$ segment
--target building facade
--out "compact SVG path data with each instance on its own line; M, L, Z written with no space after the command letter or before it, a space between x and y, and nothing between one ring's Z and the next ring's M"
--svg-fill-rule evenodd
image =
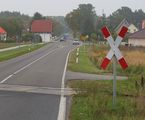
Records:
M41 38L42 42L50 42L52 37L52 22L49 20L34 20L31 25L31 32L34 33L34 37L35 35L39 35Z
M128 33L134 33L138 31L138 29L134 24L130 24L128 27Z
M144 46L145 48L145 29L140 30L142 31L138 31L130 35L128 40L128 44L132 46Z

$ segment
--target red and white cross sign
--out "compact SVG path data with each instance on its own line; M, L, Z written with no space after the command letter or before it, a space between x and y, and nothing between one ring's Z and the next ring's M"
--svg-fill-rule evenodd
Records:
M110 33L110 32L107 27L103 27L102 30L103 36L104 34L105 40L106 38L111 48L107 55L103 61L101 65L101 68L106 69L106 68L110 62L113 56L114 55L115 55L118 61L123 69L126 69L128 66L118 47L123 39L128 30L128 28L124 26L123 26L120 31L115 41L113 39Z

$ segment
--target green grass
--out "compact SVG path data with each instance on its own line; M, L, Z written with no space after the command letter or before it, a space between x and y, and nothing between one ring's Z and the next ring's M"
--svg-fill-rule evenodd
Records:
M74 91L75 89L77 93L78 94L74 95L71 108L70 116L70 120L144 120L145 118L145 91L141 88L139 88L139 91L135 86L135 80L127 80L125 81L117 81L117 92L116 107L113 107L112 102L112 81L71 81L68 83L70 87L74 88Z
M12 47L19 45L23 45L23 43L20 44L16 43L0 43L0 49L2 49Z
M112 61L111 61L106 70L104 70L100 68L101 64L101 63L103 59L106 55L106 54L108 54L101 51L108 50L108 46L103 45L105 46L96 45L95 48L92 48L92 46L85 46L85 49L84 46L80 47L79 58L79 64L75 63L76 57L76 50L71 53L70 56L69 60L68 69L75 72L94 73L95 74L112 74L113 71L112 66ZM117 63L117 69L116 67L117 71L117 75L129 76L136 75L140 75L145 74L145 68L144 66L139 64L140 65L134 66L136 65L130 65L127 69L123 70L120 65L121 64ZM96 53L98 53L98 55L97 57L91 56L93 50L91 49L95 49Z
M121 70L120 66L118 64L117 69L117 74L121 74L130 76L128 80L121 81L117 81L117 97L116 104L115 108L112 104L112 92L113 84L111 80L105 81L84 81L76 80L68 81L68 86L69 86L75 90L77 94L73 96L73 99L71 107L70 116L70 120L145 120L145 80L141 81L141 75L145 76L144 71L144 67L142 66L131 66L126 70L125 71ZM76 64L75 61L76 55L76 51L72 52L69 59L68 69L74 71L80 72L95 73L99 73L103 74L108 70L104 71L99 69L89 58L89 47L85 47L85 51L83 45L80 49L80 53L79 58L80 59L79 64ZM110 70L112 66L109 66Z
M90 60L87 53L88 53L88 51L89 47L85 46L87 47L82 46L81 48L80 46L79 57L79 64L76 63L76 50L71 53L70 56L69 60L68 69L75 72L79 72L90 73L98 73L100 70L95 67L94 65Z
M12 58L14 58L21 55L31 52L42 47L43 46L45 45L43 44L38 44L36 45L31 45L19 48L15 49L2 52L0 52L0 62L3 61L8 60Z

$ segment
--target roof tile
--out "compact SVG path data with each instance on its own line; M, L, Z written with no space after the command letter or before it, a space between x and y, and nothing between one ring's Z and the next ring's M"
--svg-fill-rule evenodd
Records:
M31 25L31 32L38 33L51 33L52 31L52 22L49 20L34 20Z
M131 38L136 39L145 39L145 29L140 30L142 31L138 31L130 35L129 38L130 38L133 39Z
M0 29L0 34L6 34L6 32L1 26Z

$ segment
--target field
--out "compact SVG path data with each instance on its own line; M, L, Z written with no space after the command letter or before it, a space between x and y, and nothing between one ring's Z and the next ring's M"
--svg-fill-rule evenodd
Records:
M122 47L120 48L128 64L129 64L129 68L127 68L124 72L118 64L117 69L117 74L120 75L125 75L129 77L129 79L127 80L121 81L117 81L117 95L116 104L114 107L112 104L112 80L100 81L95 81L73 80L68 82L68 85L73 88L76 92L77 94L73 96L72 104L71 109L70 116L70 120L145 120L145 88L144 90L145 84L145 77L144 79L145 73L145 60L144 62L145 56L145 48L132 48ZM109 49L110 48L106 46L102 46L96 45L98 46L94 46L88 47L90 46L82 47L80 49L80 57L79 55L80 60L78 65L76 65L75 60L75 51L71 54L69 62L69 69L75 71L83 72L87 72L99 74L112 74L112 67L110 63L109 67L105 70L100 70L100 65L102 60L105 56ZM85 66L85 68L83 68L75 69L78 67L83 67L81 66ZM86 62L85 63L81 62L81 60ZM89 70L85 69L89 68Z
M129 66L126 70L122 70L122 69L118 63L117 70L119 75L126 75L128 76L136 74L140 75L145 73L143 73L145 70L145 60L144 62L145 56L145 48L140 47L134 48L136 47L122 47L124 46L120 47L120 49L127 62ZM91 47L88 54L91 61L97 68L100 68L101 63L104 58L108 52L109 49L111 49L107 46L93 46L95 47ZM108 68L106 68L108 69L102 72L105 72L112 73L112 64L110 64Z

